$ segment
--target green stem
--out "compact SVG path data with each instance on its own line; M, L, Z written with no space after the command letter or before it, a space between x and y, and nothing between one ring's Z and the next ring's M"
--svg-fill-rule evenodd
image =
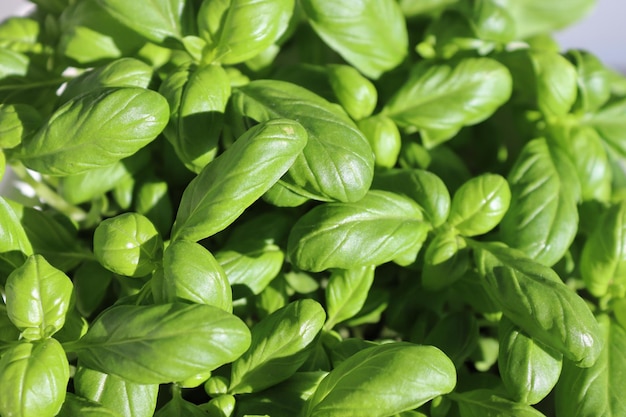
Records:
M42 87L53 86L59 86L63 83L72 79L65 77L55 78L55 79L29 83L27 84L18 84L4 85L0 86L0 92L5 91L22 90L33 89Z

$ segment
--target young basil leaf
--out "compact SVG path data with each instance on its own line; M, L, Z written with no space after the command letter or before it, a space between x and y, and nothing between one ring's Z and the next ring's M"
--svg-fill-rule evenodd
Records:
M347 270L335 270L331 275L325 290L328 317L325 326L326 329L332 329L335 325L356 315L361 309L365 303L370 288L374 279L374 267L368 266Z
M390 117L400 126L420 133L424 144L430 148L451 138L464 126L478 123L490 116L509 99L512 89L512 81L510 73L503 65L492 59L486 58L467 58L454 63L436 64L425 62L413 68L407 81L385 106L383 113ZM440 114L446 114L446 118L442 119Z
M198 12L198 29L201 36L208 42L208 46L211 50L210 57L224 64L236 64L257 56L273 44L286 30L294 10L295 0L263 0L259 1L243 0L226 0L218 1L204 0Z
M149 40L158 44L173 40L182 38L182 29L181 18L185 4L184 0L140 0L129 2L122 0L96 0L101 7L115 19L127 27Z
M589 125L595 128L609 150L623 158L626 153L626 147L624 144L626 121L624 121L623 115L626 110L626 99L620 99L609 103L597 112L590 116Z
M2 274L0 276L0 283L3 283L6 277L16 268L22 265L26 257L33 254L32 246L21 223L15 212L5 199L0 196L0 270Z
M582 369L566 360L563 366L562 376L557 385L555 401L557 417L573 417L596 416L616 417L623 415L626 411L622 388L626 383L626 330L605 314L598 318L605 342L605 346L598 361L591 367Z
M167 236L172 225L173 221L173 209L171 200L168 191L169 187L167 182L153 176L150 176L139 183L137 187L134 207L136 212L143 215L151 221L162 236Z
M7 312L9 317L16 327L23 331L24 339L43 339L51 336L63 327L68 309L72 300L73 292L73 285L68 276L48 263L41 255L31 255L23 265L12 272L7 279L6 286Z
M528 405L514 402L502 397L499 393L488 389L479 389L475 390L452 394L450 398L458 404L460 417L545 417L545 415Z
M127 57L123 57L112 62L106 65L100 66L84 73L68 82L60 98L60 102L64 103L76 96L102 88L109 87L133 87L148 88L153 75L153 68L138 59Z
M591 53L579 50L571 50L567 52L566 57L575 65L578 75L577 79L578 89L578 95L576 103L576 107L585 112L594 112L601 108L609 99L611 94L609 72L599 59Z
M484 174L475 177L463 184L456 192L453 198L448 222L458 230L463 236L472 236L486 233L492 229L501 221L509 207L511 194L507 181L498 174Z
M365 195L372 181L374 165L374 158L366 138L361 133L347 115L325 100L305 89L294 84L273 80L258 80L233 90L232 104L242 114L258 121L284 117L296 120L305 128L308 134L308 142L302 153L280 182L300 195L320 200L357 201Z
M252 337L251 348L233 363L229 390L230 394L257 392L283 381L293 375L309 356L314 345L315 340L325 321L325 313L321 305L311 299L304 299L292 303L271 314L254 326L251 331Z
M597 297L601 297L608 293L611 286L619 286L624 284L624 273L626 269L626 200L612 206L608 210L601 218L599 223L585 243L580 259L580 273L586 288L591 294Z
M65 400L59 413L56 417L75 417L79 416L94 417L121 417L123 416L95 402L85 399L68 391Z
M328 66L326 70L328 75L329 83L339 103L354 120L359 120L371 115L374 110L377 103L377 92L375 87L368 79L364 77L353 67L346 65L333 64Z
M41 29L39 22L32 18L17 16L13 16L5 19L0 25L0 45L4 48L20 52L41 52L42 46L38 41Z
M459 11L453 10L445 11L429 24L424 34L423 39L416 47L416 51L424 58L428 59L439 58L448 60L468 51L476 52L480 55L485 55L490 52L496 47L496 43L488 40L478 39L477 31L472 25L472 11L466 11L462 15ZM483 1L474 4L485 3Z
M506 0L500 3L510 14L516 23L516 39L524 39L542 33L548 33L564 27L578 20L585 15L594 4L594 0L568 0L557 2L545 2L541 0L527 0L523 2L519 2L514 0Z
M100 263L93 261L83 263L73 272L72 279L75 292L76 304L76 308L83 316L88 317L98 310L105 298L108 289L113 279L113 273L104 268Z
M178 156L188 169L198 174L204 166L213 160L217 153L218 142L223 123L223 114L231 92L230 81L227 74L220 65L204 65L197 68L182 69L173 73L166 78L160 86L159 91L168 100L170 107L170 121L164 132L166 137L172 145ZM215 2L207 2L211 4L218 4Z
M451 198L445 184L439 177L431 172L419 169L394 169L381 172L376 174L372 187L374 189L379 189L407 196L417 202L423 210L426 218L434 228L441 226L447 220L450 210Z
M346 413L354 415L367 415L371 417L384 417L416 408L439 395L448 394L456 385L456 373L453 363L437 348L430 346L420 346L407 343L390 343L364 349L342 362L325 377L307 403L302 415L308 417L335 415Z
M417 204L405 197L385 191L370 191L364 198L354 203L327 203L316 207L300 218L291 231L288 244L288 251L291 261L301 269L316 272L331 268L339 268L348 269L372 265L378 265L396 259L415 247L416 242L424 242L429 227L423 220L421 209Z
M443 290L451 285L463 276L469 267L469 252L464 240L453 230L450 229L437 232L437 234L429 244L426 249L424 257L424 263L421 277L424 288L433 291Z
M62 346L56 339L51 338L33 343L23 342L13 346L0 357L0 387L2 387L2 394L0 398L0 413L4 416L39 417L52 417L58 414L64 401L66 393L66 387L69 380L69 364Z
M423 344L435 346L443 351L452 361L459 370L465 361L476 348L479 337L479 331L478 324L473 315L469 315L463 312L449 314L439 320L424 339Z
M176 303L170 304L143 306L119 305L106 310L92 324L86 335L71 348L77 352L79 360L84 366L140 384L154 384L183 381L203 372L210 371L239 357L250 345L250 333L247 327L239 318L216 307L202 304L186 304Z
M512 197L510 207L500 225L500 231L503 242L522 251L535 260L546 265L551 266L561 259L571 244L577 232L578 214L576 205L580 195L580 190L575 169L570 161L559 148L550 146L546 140L542 138L530 141L524 146L508 176Z
M260 124L252 128L216 159L205 167L184 191L172 231L172 239L199 240L211 236L227 227L249 206L263 195L291 166L306 145L307 134L304 128L297 122L284 119L274 119Z
M375 163L376 167L389 168L393 168L396 164L401 148L401 136L398 128L392 120L383 114L379 114L374 116L361 119L357 123L358 127L368 140L374 153Z
M154 91L133 87L111 87L93 91L72 100L60 107L34 136L23 144L19 159L27 166L42 173L54 175L63 175L74 174L91 169L110 165L133 154L153 140L165 127L168 117L168 102L160 95Z
M499 323L499 338L500 346L498 360L498 368L503 382L513 400L526 404L535 404L544 399L552 390L556 384L561 373L562 355L528 336L504 316Z
M59 189L60 193L69 204L81 204L98 198L103 194L111 190L126 179L130 178L142 168L148 164L150 160L150 153L145 148L132 155L110 165L88 170L75 174L62 177L59 181Z
M562 282L558 275L551 269L528 258L520 251L492 243L470 243L474 250L475 262L482 277L483 284L488 293L502 310L505 316L527 333L531 337L563 354L567 358L582 367L589 367L596 361L602 350L602 338L599 326L584 300Z
M407 53L408 45L408 36L405 21L400 8L396 2L392 0L353 2L347 1L305 0L300 3L304 12L314 30L326 44L338 53L348 62L369 78L378 78L385 72L399 65L404 59Z
M263 196L263 200L272 205L279 207L297 207L309 201L309 198L296 193L280 182L276 182Z
M8 49L0 48L0 80L11 77L18 76L27 76L30 60L26 55L18 52L12 51Z
M94 253L98 261L106 268L118 274L131 277L142 277L152 272L161 258L163 250L163 241L155 227L146 217L136 213L125 213L102 221L95 230L93 239Z
M163 256L164 301L171 302L181 301L212 305L228 312L232 312L232 292L225 272L210 252L198 243L183 241L174 241L166 249Z
M26 104L0 104L0 148L12 148L18 145L33 134L43 123L42 117L36 109Z
M279 275L268 284L255 298L255 310L257 314L261 319L281 308L288 304L289 298L288 287L286 281L283 276Z
M190 402L183 399L180 394L176 395L166 404L155 413L153 417L177 417L181 416L196 417L207 417L207 414L201 408Z
M471 10L469 12L470 21L473 29L480 39L506 44L514 40L515 36L516 23L505 6L496 0L479 0L473 2Z
M158 389L158 385L145 385L133 383L112 375L105 374L85 367L79 366L73 378L75 393L86 399L96 402L122 416L135 417L152 417L156 407Z
M213 417L229 417L233 415L235 408L236 404L236 400L234 396L230 395L220 395L213 398L201 408L210 416Z

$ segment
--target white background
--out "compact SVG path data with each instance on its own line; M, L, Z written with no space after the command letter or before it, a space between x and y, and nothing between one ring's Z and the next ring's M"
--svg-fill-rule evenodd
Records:
M626 15L626 0L596 0L597 4L590 14L574 26L556 35L564 49L575 48L585 49L599 56L603 62L612 67L626 73L626 23L624 19ZM29 2L25 0L0 0L0 20L28 6ZM561 1L559 0L544 0L548 1Z

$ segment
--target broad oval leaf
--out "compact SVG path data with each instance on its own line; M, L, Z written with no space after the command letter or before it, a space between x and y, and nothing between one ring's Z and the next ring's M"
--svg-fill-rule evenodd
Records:
M555 401L557 417L618 417L626 414L626 405L623 394L623 388L626 384L626 330L615 321L606 315L598 316L598 318L605 342L605 346L598 361L590 368L580 368L569 362L564 362L562 376L557 385Z
M35 338L42 339L50 336L62 328L73 296L73 285L68 276L48 263L41 255L31 255L23 265L12 272L9 276L6 283L7 312L11 320L18 328L24 332L24 337L30 339Z
M232 100L234 107L245 116L261 121L283 117L297 120L308 132L308 142L302 153L280 182L301 195L320 200L357 201L365 195L372 181L374 166L374 157L367 140L345 113L335 106L313 93L301 87L287 82L272 80L257 80L234 90Z
M458 230L463 236L473 236L487 233L501 221L509 207L511 194L507 181L498 174L484 174L475 177L464 183L456 192L453 198L448 222Z
M502 318L499 325L499 340L500 346L498 360L498 367L503 383L513 400L527 404L536 404L547 396L555 386L561 373L562 361L562 355L534 340L523 332L507 318Z
M260 124L252 128L223 153L203 169L197 177L192 180L184 191L172 231L172 240L180 239L197 241L210 236L224 229L240 216L243 211L262 196L293 164L307 144L307 132L298 122L284 119L275 119Z
M243 62L260 54L277 41L287 28L293 13L295 4L295 0L204 0L198 12L198 29L201 36L208 42L208 46L211 50L210 55L223 64L235 64Z
M58 414L65 399L67 384L69 380L69 364L63 346L55 339L51 338L33 343L23 342L13 346L10 350L4 352L0 360L0 386L2 390L0 397L0 413L4 416L37 417L52 417Z
M164 280L164 290L167 302L175 302L180 301L206 304L214 306L228 312L232 312L232 292L225 272L210 252L198 243L183 241L174 241L165 250L163 258Z
M500 234L503 242L522 251L535 260L549 266L557 262L565 253L571 244L577 232L578 220L577 202L580 192L576 171L568 157L558 148L549 146L546 140L542 138L530 141L524 146L508 177L512 195L510 207L500 225Z
M102 221L94 231L93 240L94 253L98 261L107 269L118 274L131 277L144 277L154 270L160 261L163 251L163 241L153 224L144 216L137 213L128 212Z
M518 403L502 397L499 393L493 391L488 389L478 389L476 390L468 391L461 393L451 395L451 398L458 404L461 417L545 417L545 415L529 405Z
M79 361L85 366L102 372L116 375L129 381L141 384L156 384L183 381L233 361L246 351L250 345L250 332L247 327L239 318L216 307L200 304L174 304L143 306L120 305L108 309L95 320L84 337L71 347L78 353Z
M93 401L122 416L133 417L152 417L154 413L156 406L158 391L158 385L152 384L153 385L138 384L122 379L114 375L107 374L84 367L79 366L73 378L75 393L86 399Z
M164 134L174 148L179 158L187 168L197 173L216 156L218 149L218 143L223 123L223 116L231 91L230 80L224 69L218 65L204 65L197 68L182 69L171 74L162 83L159 90L168 100L170 108L170 120Z
M348 269L372 265L378 265L398 258L425 240L429 227L424 221L420 207L410 199L393 193L375 190L368 192L364 198L355 203L327 203L316 207L303 216L293 227L289 237L288 251L291 261L301 269L316 272L331 268L339 268Z
M625 283L626 275L626 201L622 201L609 208L607 212L603 215L584 245L580 259L580 273L587 289L593 296L600 297L605 295L612 286L620 286Z
M36 109L26 104L0 104L0 148L12 148L18 145L24 140L30 137L42 124L42 117Z
M438 176L431 172L419 169L392 169L375 174L372 189L379 189L407 196L417 202L423 210L426 218L434 228L441 226L447 220L450 210L451 200L449 192L445 184Z
M157 43L164 43L164 42L182 38L182 29L181 18L185 4L185 0L136 0L129 2L125 0L96 0L101 7L113 17L127 27L138 33L150 41Z
M504 246L491 243L470 243L474 250L475 262L482 277L483 285L491 297L501 309L505 316L522 329L530 336L561 353L567 358L582 367L590 367L601 354L603 342L599 325L583 299L563 283L560 278L552 269L528 258L521 252Z
M24 143L19 159L27 166L42 173L53 175L63 175L74 174L91 169L110 165L133 154L153 140L164 129L168 119L169 111L167 101L159 94L150 90L134 87L109 87L90 92L66 103L58 109L35 135Z
M253 327L251 331L252 339L251 348L233 363L229 393L233 394L255 392L265 389L285 380L294 374L306 360L310 354L316 339L325 321L325 313L321 305L313 300L306 299L293 302L269 315Z
M0 282L4 282L7 276L16 268L22 265L26 257L33 254L33 248L19 219L9 203L0 195Z
M372 417L385 417L416 408L436 397L451 392L456 384L456 370L449 358L435 347L414 345L407 343L390 343L364 349L342 362L325 377L307 403L303 415L307 417L327 417L341 415L360 415Z
M506 67L491 58L467 58L455 63L437 64L425 62L416 66L411 72L407 81L389 101L382 111L402 127L419 131L426 146L432 147L451 138L464 126L476 124L491 116L497 109L509 99L512 89L512 78Z
M325 290L326 301L328 316L325 328L330 330L336 324L353 317L359 312L365 303L370 288L374 279L374 267L370 266L346 270L336 270L332 272Z
M325 43L337 52L347 61L368 77L376 79L385 72L399 65L406 56L408 48L408 37L405 20L399 5L393 0L367 0L357 1L343 0L339 1L321 0L306 0L301 2L302 7L312 27Z

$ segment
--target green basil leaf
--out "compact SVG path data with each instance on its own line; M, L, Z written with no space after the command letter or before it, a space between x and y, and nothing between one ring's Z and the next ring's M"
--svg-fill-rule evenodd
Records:
M460 417L545 417L545 415L528 405L514 402L502 397L496 392L486 389L479 389L456 394L449 396L459 405Z
M301 87L286 82L271 80L257 80L234 90L232 100L234 107L245 116L261 121L283 117L299 121L308 133L308 142L302 153L280 182L299 194L320 200L356 201L364 196L372 181L374 164L374 158L366 139L346 114L322 98Z
M383 112L401 126L410 130L419 131L426 146L433 147L453 137L463 126L477 124L490 116L509 99L512 89L512 79L506 67L494 60L487 58L467 58L454 63L436 64L425 62L414 67L405 83L386 105ZM443 113L446 117L442 118Z
M511 194L507 181L498 174L484 174L475 177L463 184L454 195L448 220L449 224L453 226L464 236L471 236L485 234L496 226L501 221L509 207Z
M230 81L227 74L220 65L206 65L193 69L185 69L174 72L165 79L158 90L164 95L170 104L170 121L164 132L180 159L188 169L197 173L217 155L219 137L222 129L224 111L231 93ZM211 4L217 4L217 2L207 2Z
M38 41L41 29L39 22L34 19L25 17L13 16L4 20L0 25L0 45L5 48L18 52L41 52L42 46Z
M153 224L144 216L132 212L123 214L102 221L95 230L93 239L94 253L98 261L106 268L115 273L131 277L142 277L152 272L160 260L163 250L163 241Z
M111 190L137 172L150 162L150 153L145 149L141 149L135 154L114 163L110 165L88 170L75 174L62 177L59 181L60 194L71 204L81 204L98 198L103 194Z
M212 305L228 312L232 312L232 292L225 272L210 252L198 243L183 241L174 241L165 250L163 258L165 302L172 302L181 301Z
M606 343L598 361L590 368L579 368L570 362L565 361L561 378L557 384L555 401L557 417L574 417L593 416L616 417L626 413L626 406L621 388L626 384L626 331L617 323L605 315L597 317Z
M203 409L190 402L185 400L178 394L154 414L154 417L177 417L181 416L196 417L207 417L207 413L205 413Z
M354 415L367 415L371 417L384 417L416 408L437 396L449 393L456 385L456 373L453 363L438 349L431 346L420 346L407 343L390 343L364 349L342 362L325 377L307 403L303 415L309 417L335 415L346 413ZM402 395L389 395L402 392Z
M478 324L473 315L459 312L449 314L439 320L427 335L423 342L426 345L432 345L442 350L452 361L455 365L457 369L461 367L465 361L476 348L479 337L479 331Z
M424 256L424 263L421 277L424 288L433 291L443 290L451 285L463 276L469 267L469 252L464 240L453 230L440 230L427 247Z
M238 318L216 307L200 304L175 304L140 306L120 305L108 309L95 320L86 334L74 347L82 364L92 369L118 376L126 380L142 384L156 384L186 380L200 373L210 371L239 357L250 345L250 333L246 325Z
M384 190L407 196L417 202L423 210L426 218L435 228L440 226L447 220L450 210L451 198L444 182L436 175L428 171L417 169L393 169L377 173L371 188Z
M325 313L321 305L311 299L304 299L292 303L274 312L262 320L251 329L252 339L251 348L233 363L229 393L234 394L260 391L285 380L294 374L306 360L314 346L314 342L325 321Z
M222 0L216 1L204 0L198 12L198 29L200 34L208 43L211 50L210 55L224 64L236 64L255 57L271 46L286 30L294 10L295 0L263 0L259 1L243 0Z
M58 109L32 139L25 142L21 151L21 161L29 168L52 175L63 175L74 174L94 168L110 165L133 154L153 140L164 128L167 122L168 108L167 101L156 92L136 87L116 88L112 87L92 91L65 104Z
M408 48L408 37L405 20L401 10L394 0L366 1L356 3L348 1L306 0L301 1L301 5L312 27L325 43L337 52L348 62L368 77L376 79L385 72L399 65L405 58Z
M82 397L100 404L122 416L135 417L152 417L155 411L158 391L158 385L145 385L133 383L117 377L103 373L84 367L79 366L73 378L75 393Z
M595 4L593 0L568 0L557 2L545 2L541 0L528 0L521 2L514 0L505 0L498 3L509 12L516 24L516 31L517 39L522 39L530 37L534 35L551 32L569 25L583 17L589 10Z
M535 260L549 266L561 259L571 244L576 234L578 222L577 202L580 192L576 171L571 162L560 149L550 146L544 138L531 140L524 146L508 177L512 195L510 207L499 226L502 240L510 246L521 250Z
M0 80L14 76L23 77L27 75L30 62L29 57L24 54L6 49L0 47Z
M602 350L602 338L599 326L584 300L562 282L558 275L551 269L528 258L519 251L492 243L471 243L475 256L475 262L482 277L483 284L491 297L501 309L505 316L522 329L531 337L563 354L567 358L582 367L589 367L596 361Z
M590 117L589 124L596 129L601 138L603 139L609 149L621 157L626 156L626 146L624 143L626 124L623 115L626 110L626 99L619 99L608 104Z
M276 119L258 125L252 128L216 159L205 167L195 179L188 185L183 194L172 232L172 239L198 240L211 236L227 227L249 206L263 195L291 166L306 145L307 134L300 124L294 121L283 119Z
M356 315L361 309L365 303L368 293L374 279L374 267L369 266L347 270L336 270L332 272L325 290L328 317L325 326L326 329L332 329L335 325Z
M43 121L41 116L35 108L25 104L0 104L0 148L12 148L18 145L24 140L30 137L41 125Z
M181 18L185 4L184 0L141 0L130 2L122 0L96 0L97 3L110 15L124 25L151 41L157 43L163 43L169 40L182 38L182 29Z
M398 0L402 11L407 18L415 17L415 16L433 13L459 2L459 0Z
M498 360L498 368L503 382L513 400L526 404L536 404L547 396L555 386L561 373L562 361L562 355L528 336L509 320L505 317L500 320L499 331L499 338L500 346Z
M135 199L135 211L145 216L151 221L162 236L167 236L171 228L173 221L173 209L171 200L168 193L169 187L167 182L153 176L150 176L139 183L137 187Z
M586 289L594 296L601 297L608 293L611 287L623 285L626 269L626 200L610 207L602 217L585 243L580 259L580 274L585 284Z
M359 120L371 115L374 110L377 103L377 92L375 87L368 79L364 77L353 67L346 65L333 64L328 66L326 70L328 75L329 83L339 103L354 120Z
M9 342L13 342L19 339L20 333L19 331L12 322L9 317L6 306L0 303L0 341ZM0 348L0 356L2 355L2 351Z
M472 2L473 6L470 13L472 27L480 39L507 44L515 39L515 27L516 23L506 8L497 0L479 0Z
M272 205L279 207L297 207L309 201L309 198L296 193L280 182L276 182L263 196L263 200Z
M100 66L84 73L68 82L59 100L63 103L79 95L102 88L109 87L133 87L148 88L153 75L153 69L145 63L137 59L129 57L125 57L116 60L106 65Z
M293 227L289 237L288 251L291 261L301 269L316 272L331 268L349 269L363 266L378 265L395 259L410 251L425 240L429 225L423 221L420 207L408 198L388 192L380 191L370 191L364 198L354 203L327 203L316 207L303 216Z
M5 199L0 196L0 270L2 273L2 282L16 268L22 265L27 256L33 254L32 246L21 223L15 212Z
M12 272L7 279L6 285L7 311L10 319L20 330L24 331L24 337L41 339L49 337L63 327L68 309L72 300L73 292L73 285L68 276L48 263L41 255L31 255L23 265Z
M79 417L77 416L86 417L121 417L123 416L95 402L86 399L72 393L68 392L64 403L59 413L56 417Z
M571 50L567 52L566 57L575 64L578 75L577 80L578 88L577 107L585 112L594 112L601 108L609 99L611 94L610 80L610 76L609 72L598 58L589 52L578 50Z
M76 308L83 316L88 317L98 310L105 298L108 289L113 279L113 273L105 268L99 263L94 261L82 263L74 272L72 278L76 299Z
M25 342L16 345L4 353L0 359L0 384L2 391L0 398L0 413L5 416L42 417L52 417L58 414L64 401L66 393L66 387L69 380L69 364L62 346L56 339L51 338L33 343Z
M401 147L401 135L399 130L395 123L388 117L383 114L379 114L374 116L361 119L357 123L358 127L368 140L374 153L375 166L385 168L393 168L397 162Z

